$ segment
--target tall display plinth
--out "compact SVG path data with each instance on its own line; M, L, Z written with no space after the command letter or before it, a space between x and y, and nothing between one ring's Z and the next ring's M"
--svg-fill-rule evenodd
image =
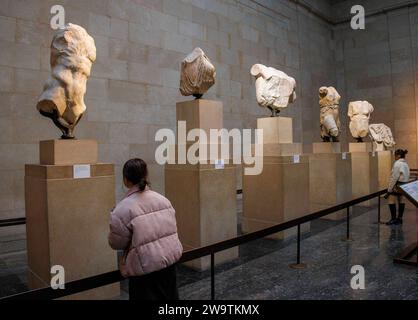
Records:
M310 181L310 188L311 210L313 212L328 208L347 201L351 200L352 196L352 174L351 153L324 153L320 152L309 155ZM325 216L323 219L332 220L340 220L346 216L346 210L342 210L337 213ZM321 142L321 148L316 148L314 143L314 151L320 151L339 150L330 144L327 149Z
M200 129L204 131L209 138L210 133L210 129L223 129L223 106L222 102L218 101L199 99L190 101L180 102L176 104L176 114L177 122L182 121L186 121L186 133L193 129Z
M235 237L237 236L236 178L234 165L227 165L222 169L215 169L215 165L185 165L166 165L165 172L165 190L166 196L171 202L176 211L177 224L179 236L185 250L191 250ZM217 253L215 263L219 264L238 257L238 247ZM210 256L185 263L191 267L200 270L207 270L210 266Z
M257 129L263 129L263 144L284 144L293 143L293 139L292 118L280 117L271 117L267 118L261 118L257 119Z
M241 154L237 152L233 148L231 144L223 144L219 143L211 144L191 143L187 143L187 144L169 145L167 149L173 160L173 163L180 164L190 164L190 156L195 157L197 161L201 164L215 164L217 160L223 159L225 163L229 163L228 161L233 160L234 156L241 161ZM197 164L196 162L191 164Z
M187 158L185 164L178 164L178 152L176 152L176 164L168 164L165 168L165 195L171 202L176 211L176 216L179 236L185 250L190 250L205 246L237 236L236 174L234 165L213 164L214 159L210 159L210 154L203 156L199 153L200 160L208 160L212 163L191 164ZM208 138L210 137L210 129L223 129L223 107L222 102L199 99L191 101L176 103L177 121L186 121L186 130L182 133L186 134L193 129L202 129ZM238 257L238 248L233 248L216 254L215 263L220 264ZM186 265L199 270L207 270L210 266L210 256L185 263ZM199 136L199 151L208 150L213 146L221 150L220 140L214 141L203 141ZM188 151L194 146L189 142L177 141L176 150L182 149ZM177 122L177 133L181 131ZM219 156L219 158L227 161L226 157Z
M373 147L372 143L364 142L362 143L349 143L349 152L356 153L372 153L373 151Z
M265 228L309 214L309 160L307 156L301 155L303 147L301 143L293 143L292 118L271 117L257 120L257 129L263 129L263 172L259 175L245 175L244 169L242 179L243 183L243 231L247 233ZM294 235L296 230L293 228L268 237L275 239L282 239ZM310 222L301 226L302 233L310 230Z
M309 214L309 161L308 156L299 156L299 163L294 163L294 156L279 156L275 157L264 157L263 172L259 175L243 175L243 231L247 233L270 227L274 225L295 219L303 216ZM282 239L294 235L296 230L293 228L269 237L275 239ZM306 223L301 226L301 231L306 232L310 230L310 224Z
M109 214L115 203L115 181L113 164L91 164L80 171L73 165L42 164L25 165L25 197L28 267L28 282L31 289L41 288L50 286L52 266L62 266L65 271L65 282L81 279L116 270L118 268L116 252L109 247L107 237L109 230ZM117 283L64 298L67 299L106 299L120 296L120 285ZM84 141L76 140L68 141L75 150L79 141L85 153L95 153L97 149L84 149ZM51 148L41 148L41 155L41 159L52 159L54 155L42 153L51 152ZM58 141L54 144L64 148L67 141ZM62 158L60 154L56 154L56 159ZM78 178L79 173L84 178ZM87 157L96 157L91 154Z
M378 159L376 153L372 152L372 143L349 143L349 150L351 154L352 164L352 197L355 199L378 191ZM361 206L370 206L376 204L378 200L369 200L358 205Z
M394 156L392 152L393 151L387 150L385 151L378 151L376 152L378 161L378 186L379 190L383 190L387 188L388 186L391 173L394 160Z

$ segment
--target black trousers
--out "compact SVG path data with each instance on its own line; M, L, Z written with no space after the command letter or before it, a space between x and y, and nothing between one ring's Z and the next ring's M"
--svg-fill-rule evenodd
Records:
M129 278L129 300L163 301L171 301L179 299L176 275L176 266L172 265L164 269L148 274L141 276Z

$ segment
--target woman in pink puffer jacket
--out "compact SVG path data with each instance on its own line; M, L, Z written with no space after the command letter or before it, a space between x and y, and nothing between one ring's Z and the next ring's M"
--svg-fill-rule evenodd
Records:
M123 276L129 278L129 292L130 300L178 300L175 264L182 255L183 249L178 237L176 224L175 211L168 199L149 189L147 164L142 159L132 159L125 163L123 170L124 185L130 189L111 213L110 222L109 245L116 250L125 250L120 263L120 271Z

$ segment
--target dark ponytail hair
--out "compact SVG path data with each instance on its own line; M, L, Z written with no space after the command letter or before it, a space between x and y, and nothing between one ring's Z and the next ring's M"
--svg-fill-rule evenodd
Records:
M397 149L395 152L395 156L399 156L401 158L405 158L405 157L408 152L408 150L404 149L406 150L401 149Z
M150 186L148 179L148 172L147 165L144 160L137 158L129 160L124 164L123 171L123 177L134 185L138 186L138 187L141 192L145 190L146 186Z

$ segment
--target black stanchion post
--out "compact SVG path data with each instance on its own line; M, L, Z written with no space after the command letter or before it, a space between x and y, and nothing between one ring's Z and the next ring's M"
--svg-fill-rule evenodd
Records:
M211 253L211 300L215 300L215 257L214 253Z
M346 234L346 238L349 239L350 237L350 215L349 206L347 209L347 221L346 228L347 226Z
M297 230L298 228L297 243L297 264L300 264L300 225L298 225L298 226Z
M300 254L301 233L301 226L302 225L298 224L297 229L297 260L296 264L292 264L291 263L290 268L297 269L303 269L307 267L307 265L303 263L301 263Z
M350 236L350 207L347 207L346 214L346 237L341 240L345 241L353 241L353 240Z
M381 222L381 198L379 194L378 199L378 224L382 223Z

